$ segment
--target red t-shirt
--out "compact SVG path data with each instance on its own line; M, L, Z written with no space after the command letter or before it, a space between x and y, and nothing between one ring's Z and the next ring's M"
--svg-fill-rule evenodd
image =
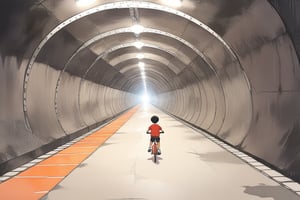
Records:
M159 137L160 135L160 130L162 130L162 128L157 124L153 124L147 129L151 131L151 137Z

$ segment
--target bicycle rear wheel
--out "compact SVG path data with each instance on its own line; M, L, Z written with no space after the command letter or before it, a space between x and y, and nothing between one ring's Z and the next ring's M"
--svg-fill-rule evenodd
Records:
M155 143L152 147L152 151L153 157L154 160L153 160L155 164L157 161L157 155L158 151L157 146Z

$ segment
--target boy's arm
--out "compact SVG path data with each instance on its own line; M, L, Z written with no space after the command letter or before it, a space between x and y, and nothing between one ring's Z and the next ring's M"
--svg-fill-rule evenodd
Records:
M160 133L164 133L164 132L160 126Z
M149 134L151 133L150 127L152 126L150 126L147 131L146 133Z

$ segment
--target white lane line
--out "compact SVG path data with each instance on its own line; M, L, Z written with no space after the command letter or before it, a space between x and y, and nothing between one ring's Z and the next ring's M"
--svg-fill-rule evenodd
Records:
M16 175L20 172L15 172L11 171L11 172L6 173L3 175L1 176L7 177L11 177Z
M0 182L2 182L7 180L11 177L0 177Z
M255 168L261 171L270 170L270 168L264 165L260 166L258 166Z
M284 182L283 185L284 185L296 192L300 192L300 185L298 183L294 182Z
M34 160L33 160L29 163L38 163L44 160L42 159L36 159Z
M60 148L57 148L55 149L60 151L65 149L67 147L58 147Z
M46 154L44 155L53 155L57 152L51 151Z
M278 172L274 170L265 170L264 173L265 173L272 177L282 176L283 175Z
M50 191L38 191L33 193L40 194L45 194L49 192Z
M47 155L43 155L37 158L41 159L45 159L51 156L52 155L49 155L45 154Z
M264 164L258 162L249 163L253 166L256 167L260 166L264 166Z
M28 163L22 166L23 167L27 167L27 168L31 167L35 165L35 163Z
M26 170L27 169L29 168L27 167L20 167L18 168L13 170L13 172L21 172Z
M294 182L294 181L284 176L280 177L273 177L275 180L283 183L284 182Z

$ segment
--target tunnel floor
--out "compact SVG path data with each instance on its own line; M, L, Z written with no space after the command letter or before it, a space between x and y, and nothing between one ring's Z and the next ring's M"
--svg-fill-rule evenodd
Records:
M130 111L106 126L74 141L56 150L53 155L44 156L45 160L37 160L35 165L19 173L14 173L12 178L0 184L0 199L8 199L77 200L97 200L102 199L108 200L133 199L180 200L184 199L195 200L203 199L216 200L224 199L239 200L280 200L284 199L295 200L300 198L295 191L291 191L285 183L294 184L287 178L240 152L198 130L194 129L151 106L141 106ZM154 113L160 117L160 123L165 132L161 137L161 147L162 153L158 158L158 162L154 163L151 154L147 152L150 137L145 133L150 123L150 118Z

